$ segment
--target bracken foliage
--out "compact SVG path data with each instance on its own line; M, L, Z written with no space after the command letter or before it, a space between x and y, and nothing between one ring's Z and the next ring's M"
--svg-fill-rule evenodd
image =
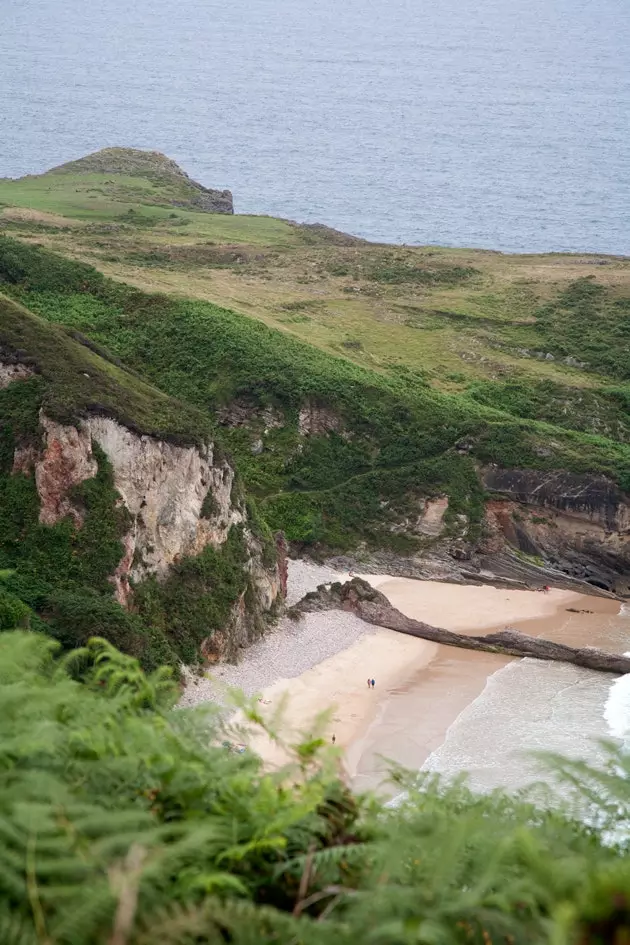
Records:
M191 945L231 942L235 945L490 945L624 943L630 933L630 869L627 857L630 760L613 755L605 772L557 759L554 764L582 817L578 820L555 798L550 805L497 792L479 798L460 783L448 787L431 778L393 772L402 793L397 807L387 807L372 797L353 797L337 777L335 752L307 734L282 771L267 774L253 753L233 753L215 718L205 710L174 710L176 690L166 669L146 677L137 662L98 639L62 658L49 638L25 631L0 633L0 940L5 945ZM252 707L245 712L254 723L258 716Z

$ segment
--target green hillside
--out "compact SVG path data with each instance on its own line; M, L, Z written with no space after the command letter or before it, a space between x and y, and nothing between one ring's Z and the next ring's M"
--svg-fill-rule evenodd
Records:
M630 262L625 258L557 254L516 256L471 249L375 245L321 227L301 226L273 218L202 213L171 204L173 181L182 182L181 172L166 178L153 169L130 178L125 161L137 162L140 152L119 150L118 173L110 173L91 190L85 175L95 173L110 152L101 152L48 173L15 181L0 181L0 229L90 263L107 274L150 292L178 293L250 315L322 349L383 373L418 372L427 383L442 390L465 392L477 381L552 386L559 416L576 412L589 422L580 400L613 380L614 385L628 380L628 300L630 296ZM619 428L605 401L595 412L592 432L614 432ZM144 156L151 168L151 153Z
M417 515L421 497L447 493L451 498L447 519L454 535L462 530L463 515L472 540L481 522L483 500L475 463L496 463L510 468L563 469L576 472L605 473L626 490L630 488L630 447L622 442L567 428L587 426L576 412L565 415L566 428L537 420L536 415L553 416L553 396L507 384L477 384L466 396L436 390L413 371L383 374L322 352L248 318L207 303L146 293L103 278L99 271L5 237L0 243L0 287L41 317L81 332L168 394L197 407L211 418L231 403L243 404L250 423L222 430L223 439L233 454L248 493L257 499L271 527L284 529L291 540L340 550L363 540L404 550L423 543L399 526L407 517ZM335 428L325 436L299 437L298 414L305 404L318 404L332 413ZM598 391L597 405L612 422L623 425L629 416L623 386ZM264 408L278 411L279 423L264 433ZM258 439L263 451L251 452Z
M43 175L30 175L18 180L0 179L0 206L8 201L10 206L41 209L47 212L93 219L107 219L134 212L133 207L140 202L156 220L169 217L167 209L177 208L228 213L233 213L231 194L227 191L210 190L192 180L172 161L159 153L120 148L109 148L54 168Z
M178 444L213 438L232 457L250 513L261 534L281 528L296 548L322 554L364 548L430 553L439 539L417 527L427 499L446 495L449 499L439 542L470 554L484 537L485 497L479 471L486 466L607 476L626 493L630 487L630 262L610 257L514 256L470 250L379 246L321 227L193 209L199 187L163 156L115 148L39 175L0 184L0 341L37 367L37 378L1 394L24 442L38 435L36 417L41 404L52 417L67 421L86 412L107 412L131 428ZM191 572L185 579L203 590L200 602L178 596L178 581L137 592L142 613L124 615L124 620L142 619L164 641L182 632L178 653L190 659L207 620L216 627L240 590L237 538L226 567L226 594L215 606L207 589L212 569L223 567L209 558L201 584ZM105 591L106 571L120 552L121 523L116 524L105 463L100 477L110 520L108 563L87 564L77 586ZM5 486L7 509L30 508L28 550L39 542L32 486L13 476ZM28 567L16 559L18 525L12 524L0 568L21 575ZM50 614L43 597L21 585L19 597L40 614ZM54 583L54 555L42 556L48 596ZM611 574L594 578L602 587L613 586ZM607 568L608 548L596 550ZM614 573L624 568L622 549ZM575 573L588 574L588 560ZM24 498L10 494L20 484Z

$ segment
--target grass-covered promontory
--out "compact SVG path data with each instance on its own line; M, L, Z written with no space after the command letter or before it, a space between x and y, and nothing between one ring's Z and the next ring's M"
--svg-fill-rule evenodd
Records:
M76 330L162 390L211 417L236 402L249 414L250 424L223 428L222 432L250 495L257 499L270 525L284 529L292 541L344 549L362 540L403 549L418 543L400 523L418 516L419 498L445 493L450 496L447 524L456 532L465 515L472 538L482 518L483 498L475 465L481 462L516 468L554 469L607 474L624 489L630 489L630 445L584 431L585 424L567 414L565 426L537 420L538 415L551 420L553 381L544 398L532 391L529 398L515 386L477 382L466 395L437 390L414 370L384 374L325 353L247 317L207 303L146 293L104 277L91 267L5 237L0 243L0 289L49 321ZM304 405L316 405L334 415L334 429L326 436L300 437L297 418ZM609 420L622 429L629 415L622 384L596 394L607 407ZM265 410L275 411L280 421L269 423Z
M494 793L477 797L459 783L447 789L429 776L397 775L406 798L394 809L373 798L354 796L339 779L336 753L311 732L292 751L290 764L270 774L252 753L237 754L206 710L173 710L178 693L164 670L147 677L133 661L99 640L62 658L52 641L31 632L0 633L0 940L6 945L289 945L624 945L630 934L628 843L628 757L611 754L608 769L597 773L578 763L556 762L553 769L565 782L542 798Z

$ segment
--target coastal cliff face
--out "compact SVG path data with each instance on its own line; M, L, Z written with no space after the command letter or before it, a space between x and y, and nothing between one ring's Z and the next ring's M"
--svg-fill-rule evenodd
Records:
M540 572L540 565L556 572L556 580L569 579L588 583L597 588L620 595L630 594L630 501L614 481L604 476L582 475L561 470L508 469L497 466L481 467L475 463L472 474L483 493L480 527L472 530L470 517L460 511L451 512L453 497L447 486L433 495L416 494L411 507L404 511L394 511L388 527L392 534L421 539L422 548L408 559L383 550L362 554L362 562L373 561L375 569L427 577L443 576L454 581L469 576L470 569L529 584L555 579ZM273 457L274 445L267 446L275 431L288 427L289 419L281 413L238 398L217 412L219 422L225 427L249 433L251 454L264 460L268 449ZM319 449L330 437L339 436L352 442L354 434L346 429L340 414L310 399L299 408L293 456L303 456L305 448ZM384 482L381 508L387 511L391 498Z
M283 595L283 554L273 555L250 529L243 502L234 497L234 470L224 458L219 457L212 442L197 446L182 446L135 432L108 416L87 416L67 425L48 416L43 408L39 412L39 442L23 442L17 435L10 474L34 480L39 504L39 525L52 528L69 521L78 536L86 523L87 510L80 486L94 480L104 459L111 471L120 521L124 523L119 563L109 576L117 601L129 611L136 608L135 590L152 578L160 584L175 581L174 573L212 547L220 553L237 531L240 536L240 550L236 567L242 574L242 590L235 586L233 606L224 626L209 631L199 651L210 658L233 657L263 630L266 618ZM2 362L0 366L0 390L35 377L35 372L25 364Z
M71 499L74 487L96 475L98 465L92 444L98 444L112 465L115 487L129 516L130 526L123 539L125 551L114 577L117 599L126 606L131 594L131 582L137 584L150 574L164 578L172 565L183 558L198 555L209 544L218 547L224 543L231 527L244 521L243 512L232 503L233 469L224 461L214 462L212 444L202 448L178 446L134 433L108 417L89 417L72 426L60 425L41 412L40 421L44 434L43 451L34 464L36 483L41 502L40 522L49 526L70 515L78 528L82 523L82 509ZM16 453L13 468L25 469L25 457L21 451Z
M482 480L486 489L497 496L486 503L486 535L480 549L487 554L497 553L506 545L526 555L543 559L546 563L568 575L591 583L595 586L624 595L630 594L630 501L612 481L602 476L585 476L558 471L547 473L530 470L509 470L493 467L483 470Z

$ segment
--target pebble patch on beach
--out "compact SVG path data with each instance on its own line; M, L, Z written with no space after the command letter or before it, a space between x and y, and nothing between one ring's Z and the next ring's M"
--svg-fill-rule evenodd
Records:
M190 676L180 702L180 706L191 706L207 702L224 703L226 688L236 688L251 696L272 685L280 679L297 677L319 663L345 649L365 634L373 633L374 629L353 615L340 612L324 612L306 615L295 621L285 617L264 638L247 649L238 664L216 664L205 677ZM287 602L290 607L320 584L346 579L346 575L321 566L301 561L290 561Z

